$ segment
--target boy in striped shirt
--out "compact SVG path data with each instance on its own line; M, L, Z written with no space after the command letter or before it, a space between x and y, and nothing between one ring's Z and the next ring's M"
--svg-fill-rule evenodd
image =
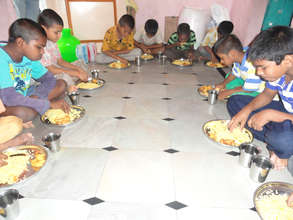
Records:
M216 88L220 89L218 97L220 101L233 95L241 95L256 96L264 90L265 82L259 78L255 73L255 69L251 62L247 59L247 55L248 49L243 47L239 39L234 35L227 35L216 42L214 46L214 51L221 60L222 63L228 66L233 65L232 69L232 73L228 74L225 79L222 83L216 85Z
M235 96L231 97L227 104L228 111L232 117L229 127L232 131L236 126L247 127L253 133L254 137L266 143L267 148L270 152L270 158L276 169L281 169L288 166L290 172L293 174L292 166L293 158L293 103L293 29L283 26L277 26L261 32L253 41L250 47L248 57L253 63L256 68L257 74L262 78L267 81L265 90L255 98L248 96L243 97ZM274 96L279 94L281 101L273 101Z
M165 49L165 54L169 59L173 60L182 58L187 59L191 59L195 58L195 54L194 45L196 41L196 37L194 31L190 30L190 26L186 23L181 23L178 27L176 32L171 35L168 41L168 44Z

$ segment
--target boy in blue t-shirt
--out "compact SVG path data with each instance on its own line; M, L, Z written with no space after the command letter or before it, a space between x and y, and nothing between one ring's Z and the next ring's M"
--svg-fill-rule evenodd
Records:
M266 143L267 148L270 152L270 158L276 169L281 169L287 167L293 176L293 166L289 163L293 162L293 72L293 29L283 26L277 26L261 32L253 41L249 50L248 57L253 63L256 68L257 74L262 78L267 81L265 90L255 98L248 96L240 96L236 95L229 98L227 105L229 113L233 117L228 128L233 129L239 125L243 128L245 125L253 133L254 137ZM280 97L281 101L271 101L278 93Z
M44 52L44 48L47 40L45 32L41 26L35 22L29 19L18 19L10 26L8 44L0 46L0 98L5 106L6 108L6 112L0 114L0 116L14 115L22 118L24 122L30 121L37 116L37 113L42 114L46 112L50 108L60 108L68 112L69 106L63 99L66 88L66 83L62 80L56 80L52 74L39 62ZM39 83L39 85L35 87L30 87L31 77Z

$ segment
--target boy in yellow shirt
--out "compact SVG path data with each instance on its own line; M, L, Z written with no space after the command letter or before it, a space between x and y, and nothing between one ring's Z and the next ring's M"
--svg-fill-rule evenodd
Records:
M135 57L141 55L141 50L138 48L134 48L134 36L133 31L135 24L134 18L130 15L123 15L120 19L118 25L110 28L106 33L104 37L102 48L102 52L96 56L96 63L110 63L118 60L126 64L130 61L134 61Z

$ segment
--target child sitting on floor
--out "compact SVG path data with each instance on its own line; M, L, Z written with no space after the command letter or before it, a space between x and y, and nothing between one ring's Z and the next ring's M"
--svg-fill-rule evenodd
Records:
M115 26L108 29L104 37L102 48L102 54L97 54L96 59L96 63L110 63L118 60L125 64L129 61L134 61L136 56L140 56L142 51L138 48L134 48L134 42L133 31L135 24L134 18L130 15L123 15L119 20L119 25Z
M214 63L218 63L218 59L214 54L212 50L213 47L217 40L223 37L232 33L234 26L232 22L228 21L223 21L217 26L219 27L215 27L209 30L201 43L200 47L198 49L200 56L200 60L210 60Z
M194 31L190 30L190 26L186 23L181 23L177 28L177 32L173 33L170 37L168 41L168 45L166 46L165 55L171 60L183 58L186 59L193 59L195 58L195 54L194 45L196 41L196 37Z
M220 57L222 64L229 66L233 65L232 69L232 73L228 74L225 80L221 83L216 85L216 86L220 91L218 95L218 99L222 100L236 94L242 95L257 96L261 92L262 92L265 86L265 82L258 77L255 73L255 69L251 62L247 61L247 49L244 50L240 41L235 35L227 35L216 42L214 46L214 51L216 55Z
M12 139L2 143L0 143L0 152L10 147L17 146L21 145L28 144L32 143L33 139L34 139L31 133L24 133L12 138ZM7 158L6 157L6 156L1 153L0 154L0 167L4 165L6 165L6 162L2 160ZM31 121L30 121L26 123L23 123L23 127L25 128L29 128L33 127L33 125ZM0 98L0 113L5 112L5 107ZM8 125L2 124L0 124L1 127L6 126ZM14 122L9 122L12 123ZM4 130L3 132L5 132ZM5 133L4 135L6 135Z
M61 36L61 34L63 27L63 21L61 17L54 11L50 9L44 9L40 14L38 18L38 22L44 29L47 35L47 42L44 55L42 57L41 62L50 72L54 74L57 79L64 79L67 83L69 88L69 92L77 90L75 86L75 82L78 78L82 81L88 81L88 75L82 68L72 64L62 59L61 55L56 42L58 41Z
M0 47L0 98L3 102L6 108L5 112L1 113L0 116L5 116L12 115L17 116L25 122L30 121L38 115L36 113L43 114L50 108L61 108L67 112L69 108L68 104L63 99L66 88L66 83L62 80L56 80L52 74L39 62L44 52L44 48L47 40L45 31L43 29L39 24L29 19L18 19L9 27L9 39L7 44ZM41 84L35 87L30 86L31 77Z
M258 75L267 81L265 90L255 98L250 96L240 97L236 95L230 98L227 104L227 108L232 118L229 127L231 130L240 125L243 129L244 125L253 133L254 137L266 143L267 148L270 152L270 158L276 169L287 168L289 158L293 156L293 144L292 140L293 128L293 29L285 26L276 26L261 32L256 36L250 47L248 57L253 63L256 68ZM273 101L274 96L279 94L281 101ZM293 170L289 170L292 175Z
M156 54L163 51L163 40L160 32L158 29L158 25L157 21L153 19L148 19L150 20L147 20L143 29L135 34L134 39L135 46L141 49L144 53L151 54Z

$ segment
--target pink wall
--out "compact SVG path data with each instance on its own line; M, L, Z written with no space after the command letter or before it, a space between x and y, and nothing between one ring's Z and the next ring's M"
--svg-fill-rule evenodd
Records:
M248 44L253 37L258 33L261 27L263 17L268 0L246 0L244 1L238 0L175 0L136 0L139 8L136 17L137 29L143 26L145 21L150 18L155 18L159 23L162 32L164 32L164 20L165 16L178 16L184 6L189 7L196 8L209 9L212 4L216 3L220 4L225 7L230 11L230 16L235 26L235 31L233 32L238 35L244 44Z

